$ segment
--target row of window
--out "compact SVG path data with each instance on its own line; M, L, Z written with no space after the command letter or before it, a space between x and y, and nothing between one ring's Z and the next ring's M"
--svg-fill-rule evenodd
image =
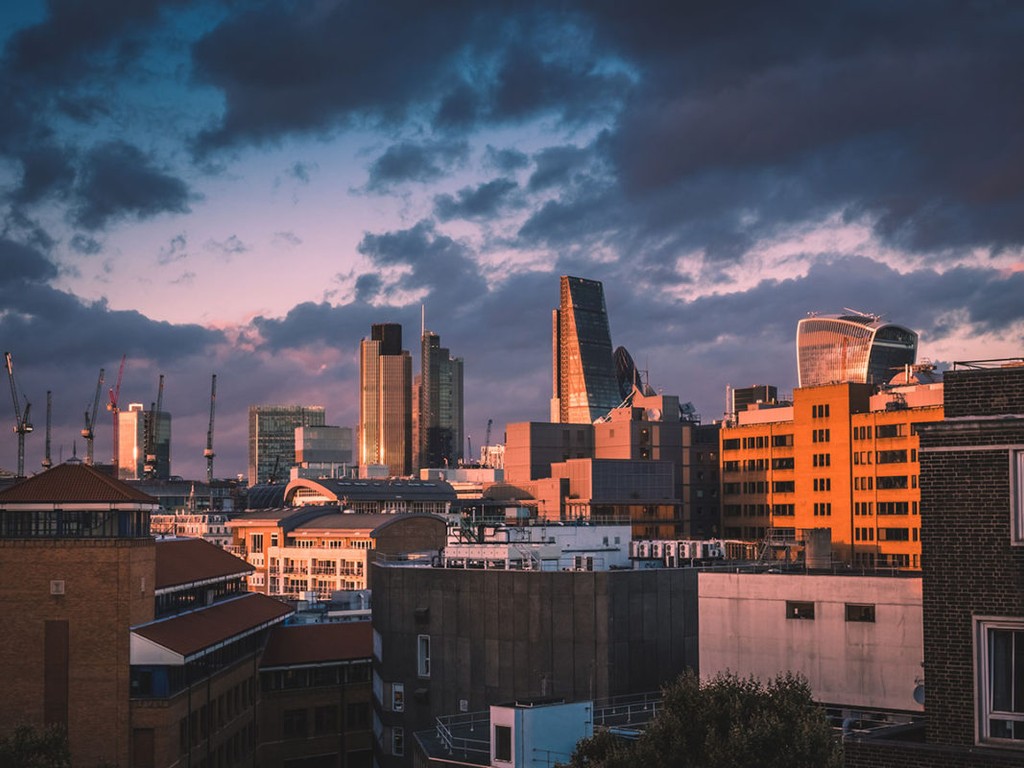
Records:
M813 478L813 488L815 492L831 491L831 478Z
M830 404L818 404L816 405L812 405L812 418L828 418L830 414Z
M845 603L845 622L864 622L875 623L875 604ZM800 620L815 620L815 603L811 601L786 601L786 618Z
M724 439L722 445L724 450L755 449L762 449L770 447L793 447L793 434L783 434L771 436L761 435L738 438L730 438Z

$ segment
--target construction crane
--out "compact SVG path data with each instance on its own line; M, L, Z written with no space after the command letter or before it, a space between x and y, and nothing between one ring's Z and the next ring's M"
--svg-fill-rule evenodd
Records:
M5 359L10 385L16 420L13 430L18 436L17 478L24 477L24 450L25 436L33 430L30 420L30 413L31 403L25 398L25 409L23 414L20 407L20 401L13 368L13 360L10 352L5 352Z
M164 390L164 375L160 374L159 379L157 401L152 405L145 442L145 453L144 474L148 479L155 474L157 464L156 445L159 430L160 416L162 409L162 402Z
M51 431L52 409L52 391L48 390L46 404L46 422L45 445L45 450L44 457L41 463L44 470L48 470L52 466L51 453Z
M113 474L116 479L118 472L119 459L118 455L119 445L119 403L120 389L123 377L126 359L126 355L123 354L119 369L116 385L108 391L109 399L106 407L112 414L112 462Z
M492 429L493 419L489 418L487 422L484 445L482 453L482 462L483 466L490 466L490 459L488 450L490 445L491 433Z
M94 430L95 422L102 386L104 382L104 369L100 368L93 404L91 411L86 410L85 415L85 426L81 431L81 436L86 439L87 453L85 463L92 466L94 459Z
M217 376L213 373L211 383L210 410L206 447L203 453L207 463L207 481L208 485L212 483L213 477L213 463L215 455L213 448L213 441L215 416L216 386Z

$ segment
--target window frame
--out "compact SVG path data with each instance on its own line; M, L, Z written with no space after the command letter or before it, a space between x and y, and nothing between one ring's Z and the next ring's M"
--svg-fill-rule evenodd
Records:
M876 604L870 603L844 603L844 618L846 623L876 623Z
M978 745L997 746L1017 751L1024 751L1024 739L1008 739L990 736L990 720L995 717L1021 723L1024 729L1024 712L1015 713L996 710L990 705L991 695L989 644L989 631L999 630L1024 633L1024 617L975 616L974 621L974 671L975 693L975 740Z
M416 654L417 666L417 676L421 678L431 678L431 642L429 634L419 634L417 637Z
M811 621L815 620L815 601L793 600L785 600L786 610L786 620Z
M1016 446L1009 451L1010 477L1011 546L1024 546L1024 446Z
M494 751L493 762L511 763L513 759L512 740L512 726L505 724L497 723L493 725ZM499 731L501 732L502 738L499 738Z

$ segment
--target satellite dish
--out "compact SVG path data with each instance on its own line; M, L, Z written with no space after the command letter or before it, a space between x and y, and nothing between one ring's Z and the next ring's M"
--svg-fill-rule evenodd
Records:
M660 421L662 416L662 411L658 408L649 408L646 413L648 421Z
M914 689L913 694L913 698L916 703L923 706L925 702L925 687L923 683L917 685Z

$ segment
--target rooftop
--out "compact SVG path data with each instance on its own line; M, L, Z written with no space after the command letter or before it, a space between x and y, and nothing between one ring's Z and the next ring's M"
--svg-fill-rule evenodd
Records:
M141 638L167 652L164 663L188 661L232 640L240 638L281 621L294 610L286 604L258 593L247 593L235 598L220 602L195 611L133 628L132 664L138 663L135 637ZM151 652L142 663L152 663Z
M247 574L256 569L249 563L200 538L177 538L173 539L158 539L156 543L156 591L173 591L173 588L227 579Z
M39 474L25 479L0 491L0 508L8 504L44 503L128 503L159 504L157 499L91 466L80 463L63 463Z
M372 627L368 621L283 626L275 627L270 636L260 664L263 669L285 666L313 665L343 661L370 659L372 655Z

